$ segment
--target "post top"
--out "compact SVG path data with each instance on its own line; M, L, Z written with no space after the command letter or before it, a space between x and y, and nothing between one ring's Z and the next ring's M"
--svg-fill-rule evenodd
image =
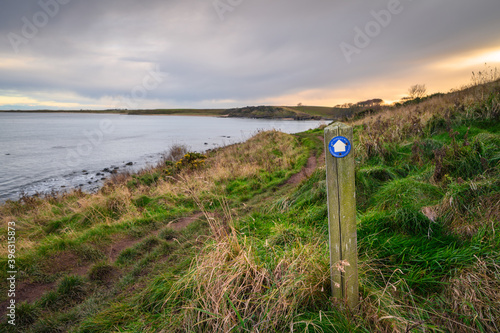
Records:
M348 125L341 122L336 122L326 127L325 130L326 131L338 130L343 129L348 129L352 128L352 127Z
M352 127L339 121L337 121L332 124L326 127L325 129L343 128L347 128Z

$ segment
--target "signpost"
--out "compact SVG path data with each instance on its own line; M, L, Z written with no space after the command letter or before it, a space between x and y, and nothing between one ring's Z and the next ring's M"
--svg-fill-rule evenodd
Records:
M355 171L354 156L352 152L353 130L350 126L337 122L325 128L324 133L326 149L327 197L329 228L330 266L333 296L339 300L343 300L348 307L353 308L358 305L359 297L359 290L357 260L356 208L355 187Z

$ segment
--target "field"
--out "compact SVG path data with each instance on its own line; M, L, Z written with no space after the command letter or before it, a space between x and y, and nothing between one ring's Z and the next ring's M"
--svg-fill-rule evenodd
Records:
M322 128L294 135L262 131L246 142L200 155L176 146L159 166L134 175L116 175L97 195L78 192L46 197L28 197L0 206L1 267L7 267L8 222L15 222L17 279L16 329L21 332L493 332L500 330L500 86L499 80L398 107L388 107L368 116L346 122L354 127L360 292L360 306L348 310L341 300L331 299L323 132ZM8 284L1 284L1 331L16 331L5 320ZM8 269L2 269L0 277L5 282Z

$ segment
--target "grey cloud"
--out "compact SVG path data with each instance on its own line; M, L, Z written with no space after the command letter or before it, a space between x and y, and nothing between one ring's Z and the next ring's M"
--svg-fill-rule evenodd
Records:
M58 13L25 45L21 45L19 54L15 54L7 37L10 32L21 33L22 17L32 18L41 8L36 0L17 1L7 0L0 5L0 59L25 59L40 64L37 68L0 67L0 89L21 92L43 92L66 91L88 98L96 99L127 94L140 83L149 68L157 65L169 75L158 88L148 92L148 98L187 104L210 100L261 100L311 89L337 89L366 80L406 71L416 71L428 61L468 50L498 44L500 38L494 36L494 31L500 31L500 22L497 18L500 4L497 0L482 0L474 2L463 0L429 0L421 1L401 0L402 12L392 17L391 23L372 39L370 45L352 56L352 62L348 64L339 46L342 42L354 44L355 27L361 28L374 19L370 11L386 9L391 0L361 1L303 0L285 1L244 0L220 20L211 0L170 1L150 0L72 0L66 5L61 5Z

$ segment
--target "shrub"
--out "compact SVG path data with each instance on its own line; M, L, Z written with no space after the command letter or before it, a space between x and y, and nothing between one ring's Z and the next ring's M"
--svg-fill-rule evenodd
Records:
M191 152L186 154L175 164L175 166L177 170L186 169L192 170L197 169L205 165L205 159L208 158L204 155L200 153Z
M179 160L187 153L188 153L188 148L184 145L176 144L169 148L169 150L163 156L163 163L168 164L168 162L175 162Z

